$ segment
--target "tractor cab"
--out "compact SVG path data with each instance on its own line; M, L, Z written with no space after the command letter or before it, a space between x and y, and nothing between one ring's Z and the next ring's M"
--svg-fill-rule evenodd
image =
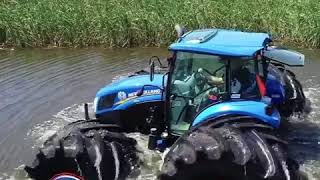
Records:
M204 109L224 102L249 100L260 100L265 94L265 88L263 83L265 75L260 53L268 39L269 35L261 33L245 33L241 32L215 29L204 29L190 32L180 37L176 43L172 44L169 48L173 53L166 94L167 98L168 115L167 120L169 123L170 131L175 134L182 134L189 129L195 119Z
M264 119L266 123L272 124L276 127L280 122L279 113L275 110L268 113L264 111L276 103L282 103L284 100L284 83L278 79L274 79L268 72L268 67L271 62L275 62L295 66L299 66L304 64L304 56L299 53L271 47L270 44L271 40L268 34L264 33L254 33L217 29L202 29L189 32L178 38L177 42L172 44L169 48L173 55L171 59L166 88L166 119L169 129L172 134L180 135L199 123L207 119L230 114L238 114L249 115L260 119Z
M246 99L256 100L261 99L262 94L259 90L256 78L264 78L259 74L263 75L263 69L259 69L259 61L249 57L231 57L190 52L179 51L175 53L175 59L174 66L172 69L172 75L169 82L170 91L168 92L169 96L169 118L171 131L176 133L181 134L188 130L191 124L197 115L209 106L228 101L238 101Z

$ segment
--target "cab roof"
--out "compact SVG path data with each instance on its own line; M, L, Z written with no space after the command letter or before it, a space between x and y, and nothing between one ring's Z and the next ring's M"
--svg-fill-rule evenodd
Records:
M226 56L237 56L241 57L248 56L252 56L259 50L264 48L271 40L270 36L265 33L257 33L237 31L221 29L201 29L188 32L179 38L177 42L170 45L169 48L170 51L185 51L190 52L210 54Z

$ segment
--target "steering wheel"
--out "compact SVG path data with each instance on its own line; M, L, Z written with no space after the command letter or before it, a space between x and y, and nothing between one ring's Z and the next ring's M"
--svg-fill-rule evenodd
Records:
M194 74L194 79L196 82L195 81L196 86L200 86L198 85L206 83L208 82L208 80L204 74L202 74L204 73L200 71L203 71L198 69Z

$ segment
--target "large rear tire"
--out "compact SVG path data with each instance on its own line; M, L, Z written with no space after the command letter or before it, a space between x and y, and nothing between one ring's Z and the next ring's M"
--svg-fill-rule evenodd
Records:
M294 114L309 114L311 111L311 104L310 100L306 97L303 91L303 88L301 84L297 79L295 73L281 65L282 64L273 64L268 66L272 69L277 69L280 71L273 71L275 72L279 72L279 75L282 76L285 82L285 91L286 99L284 103L277 106L277 108L283 117L288 117Z
M221 127L214 128L208 124L197 128L179 138L165 157L164 162L159 179L166 180L194 180L198 179L204 180L208 179L239 180L257 180L261 179L284 180L300 180L305 178L299 171L299 166L294 160L290 159L286 153L286 145L273 134L263 129L244 128L243 129L236 125L225 125Z
M25 169L29 176L30 177L37 180L48 180L60 174L66 174L83 179L94 180L125 179L135 168L138 164L138 160L135 147L136 143L134 139L125 136L117 126L102 124L96 121L79 121L68 125L45 142L43 147L39 151L34 161L31 166L26 166Z

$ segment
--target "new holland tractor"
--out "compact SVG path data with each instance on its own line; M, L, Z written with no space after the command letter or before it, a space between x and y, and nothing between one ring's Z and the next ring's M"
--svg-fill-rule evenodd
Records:
M94 180L125 179L139 173L139 165L142 161L137 157L136 141L125 134L132 132L139 132L149 135L148 148L154 150L165 151L163 163L157 179L176 179L193 180L197 179L252 180L268 179L273 180L294 180L307 178L299 169L299 164L288 156L287 141L280 136L281 126L291 114L308 112L309 101L305 98L301 85L293 72L287 66L304 66L304 55L294 51L273 47L271 37L267 34L218 29L200 29L181 34L177 41L169 46L172 56L167 59L168 66L164 67L157 57L150 58L150 72L140 71L126 78L118 80L99 90L94 101L94 108L96 119L81 120L67 125L46 141L39 151L32 165L26 166L25 170L31 178L44 180L51 179L85 179ZM155 72L155 65L159 61L161 72Z

